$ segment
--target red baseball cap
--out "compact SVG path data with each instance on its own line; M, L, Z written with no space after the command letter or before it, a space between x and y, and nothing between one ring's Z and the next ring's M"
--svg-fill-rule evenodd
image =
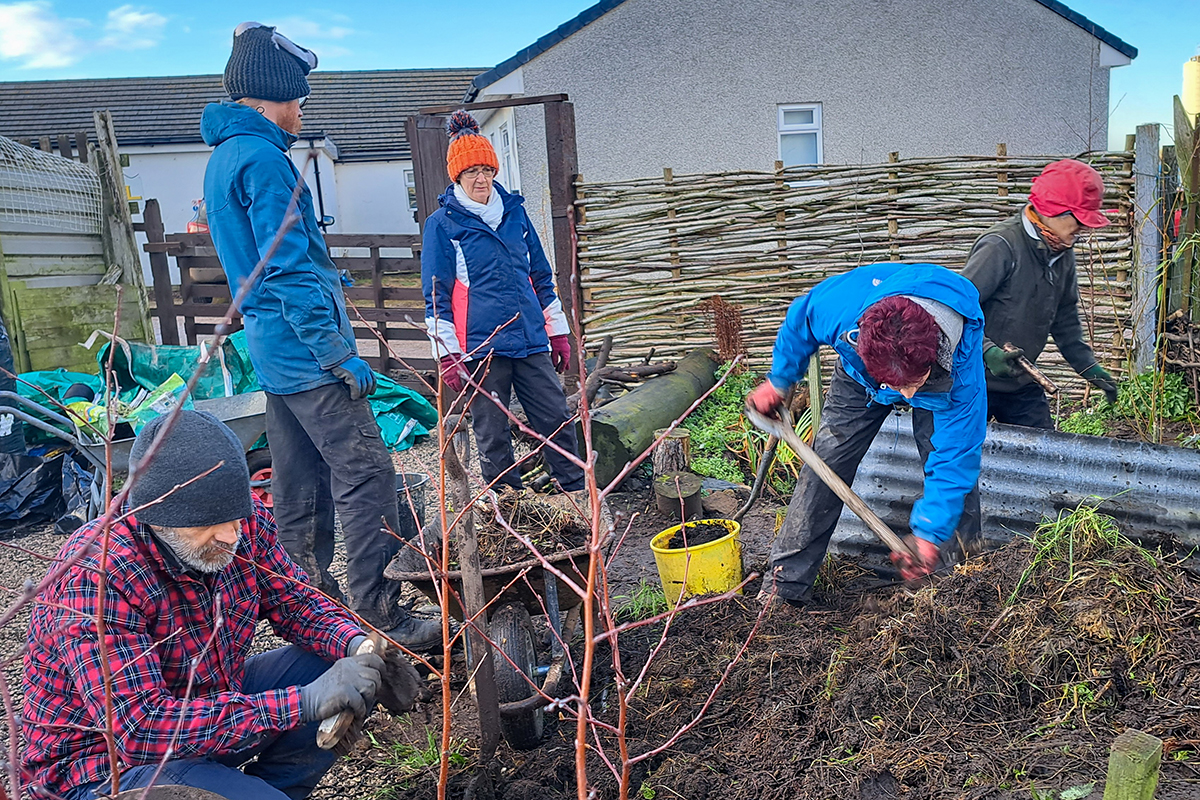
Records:
M1034 178L1029 198L1035 210L1044 217L1051 217L1070 212L1083 225L1090 228L1100 228L1109 225L1109 220L1100 210L1103 198L1104 188L1101 176L1094 168L1079 161L1066 159L1047 165L1039 176Z

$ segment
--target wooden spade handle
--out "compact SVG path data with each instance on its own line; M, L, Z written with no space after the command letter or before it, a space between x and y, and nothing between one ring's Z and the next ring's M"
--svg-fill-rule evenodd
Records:
M348 731L354 720L353 712L344 710L332 717L327 717L321 721L316 736L316 742L319 748L326 750L331 749L338 744ZM360 644L354 655L376 652L382 654L386 645L386 641L376 633L372 633L365 641Z
M747 406L745 412L748 419L758 428L777 437L789 446L823 481L880 539L893 552L908 558L920 558L867 505L796 433L790 412L786 407L780 408L780 419L773 419L761 414L753 407Z
M1019 366L1023 369L1050 395L1058 394L1059 388L1026 357L1022 355L1016 361ZM1010 353L1020 349L1007 342L1002 345L1002 350Z

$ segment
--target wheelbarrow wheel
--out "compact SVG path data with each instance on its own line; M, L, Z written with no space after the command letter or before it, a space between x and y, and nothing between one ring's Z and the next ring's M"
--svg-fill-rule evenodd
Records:
M509 602L499 606L491 616L488 627L489 637L497 650L493 655L495 678L500 704L524 700L536 693L530 682L536 683L537 659L532 621L526 608L519 602ZM540 706L514 714L502 714L500 723L502 735L511 746L518 749L530 749L540 745L544 727L544 712Z
M270 483L272 476L272 458L269 448L264 447L250 451L246 454L246 458L252 485L251 491L253 495L261 500L266 508L273 508L273 497ZM255 482L261 485L254 486Z

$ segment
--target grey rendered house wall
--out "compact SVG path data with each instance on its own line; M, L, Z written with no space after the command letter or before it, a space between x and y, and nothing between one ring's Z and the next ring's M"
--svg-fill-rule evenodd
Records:
M778 157L777 104L821 102L825 163L871 163L885 160L891 150L905 155L992 154L1000 141L1014 154L1060 154L1106 147L1109 69L1099 66L1100 40L1034 0L629 0L522 66L525 95L566 92L575 104L580 171L588 181L654 176L669 165L678 173L740 169L769 170ZM544 206L545 156L541 110L535 107L517 110L517 134L522 183L533 216Z

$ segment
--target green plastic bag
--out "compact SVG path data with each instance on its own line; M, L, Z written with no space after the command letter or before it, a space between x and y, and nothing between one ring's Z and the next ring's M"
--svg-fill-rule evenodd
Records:
M410 448L419 436L426 436L439 423L436 409L418 392L403 386L376 372L376 389L368 398L372 411L376 418L385 444L393 453Z
M169 379L173 374L190 377L196 370L202 355L202 346L149 345L136 342L121 342L113 353L113 369L118 385L122 392L138 387L153 390ZM227 338L218 352L213 355L199 379L192 394L194 400L228 396L259 390L260 386L246 351L244 331L238 331ZM97 353L97 363L101 375L107 368L112 342L107 342Z

